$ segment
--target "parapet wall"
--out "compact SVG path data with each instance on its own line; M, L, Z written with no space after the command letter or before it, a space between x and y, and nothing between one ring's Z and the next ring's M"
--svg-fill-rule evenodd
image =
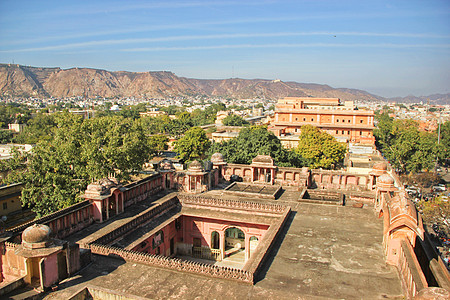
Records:
M92 253L100 255L117 257L125 260L126 261L139 263L155 267L160 267L178 271L204 275L217 278L221 278L238 281L246 283L253 284L253 273L246 271L227 267L223 267L178 259L157 255L153 255L134 251L130 251L114 247L106 246L93 243L89 245Z

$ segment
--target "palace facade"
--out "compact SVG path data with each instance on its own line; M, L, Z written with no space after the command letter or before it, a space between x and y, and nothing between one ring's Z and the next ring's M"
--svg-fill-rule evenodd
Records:
M363 144L374 145L375 139L373 135L374 123L374 111L369 111L356 109L352 101L345 101L343 104L339 98L320 98L298 97L286 97L279 100L275 107L275 114L269 128L274 133L292 147L293 140L295 145L295 140L294 136L300 135L302 125L312 125L317 127L333 136L339 141Z

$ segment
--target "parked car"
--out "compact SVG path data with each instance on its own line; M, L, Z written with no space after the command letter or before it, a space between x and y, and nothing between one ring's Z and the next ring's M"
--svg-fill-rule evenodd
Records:
M438 184L432 187L433 192L434 191L437 191L442 192L446 191L446 186L443 184Z

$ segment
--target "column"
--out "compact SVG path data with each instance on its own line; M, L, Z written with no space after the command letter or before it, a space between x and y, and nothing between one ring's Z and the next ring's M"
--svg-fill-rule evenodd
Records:
M250 246L249 239L250 241L250 236L249 234L245 234L245 262L247 262L250 256Z
M106 214L107 216L106 218L108 221L109 217L109 198L106 198Z
M118 194L115 194L115 198L116 210L116 215L119 214L119 210L118 199Z
M220 231L219 234L219 240L220 256L221 260L225 259L224 258L225 250L225 233L224 231Z

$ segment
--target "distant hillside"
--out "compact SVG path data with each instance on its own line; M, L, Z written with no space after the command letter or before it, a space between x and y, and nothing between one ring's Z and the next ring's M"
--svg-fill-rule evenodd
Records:
M337 97L343 100L387 100L382 97L374 95L362 90L342 88L333 88L327 85L291 82L285 82L278 80L250 79L241 79L237 78L218 80L195 79L179 77L171 72L129 72L123 71L113 72L99 69L81 68L62 69L58 68L44 68L5 64L0 64L0 96L9 97L27 97L31 96L38 97L69 97L76 96L93 97L97 96L104 97L142 97L163 98L177 96L193 96L197 95L216 96L239 98L257 98L276 99L287 96Z
M421 96L419 97L411 95L404 97L397 97L391 98L388 100L402 103L418 103L423 102L423 104L425 104L429 101L430 104L435 105L450 105L450 93L446 93L448 94L434 94L426 96Z

